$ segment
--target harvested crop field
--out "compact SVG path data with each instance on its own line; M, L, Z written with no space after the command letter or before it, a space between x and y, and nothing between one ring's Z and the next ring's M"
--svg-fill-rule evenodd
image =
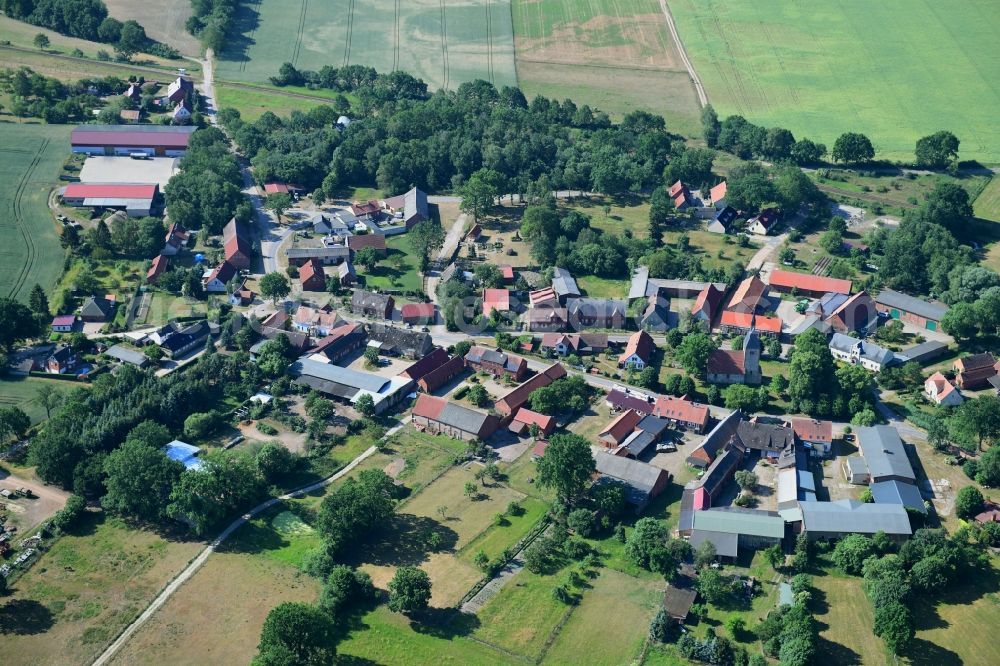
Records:
M1000 15L993 0L843 0L834 4L795 0L779 3L763 3L752 0L671 0L670 6L687 51L719 115L740 114L753 122L767 126L781 126L831 146L840 133L853 130L869 135L881 159L912 159L916 139L945 128L961 138L961 158L991 162L1000 161L1000 132L991 116L1000 103L1000 88L996 84L996 73L1000 68L1000 46L994 36L1000 31Z
M175 48L185 55L200 56L201 48L198 40L186 30L185 23L192 14L192 8L189 0L163 0L159 2L151 3L146 0L105 0L109 15L122 21L135 20L144 26L149 37Z
M542 2L538 0L513 0L513 10L518 79L527 96L543 95L559 99L571 98L579 105L585 103L619 117L638 108L664 114L673 129L694 134L697 130L698 104L694 89L670 35L658 0L596 0L592 2Z
M49 193L57 181L59 171L68 152L68 137L71 127L64 125L4 124L0 125L0 235L4 240L0 253L0 295L25 298L36 282L49 291L55 284L63 268L64 252L60 245L54 219L47 206Z
M230 40L231 47L219 56L218 75L220 79L263 82L276 73L282 63L291 62L299 68L317 70L326 65L338 67L350 64L369 65L381 72L403 70L426 81L433 88L455 88L463 82L478 79L490 80L499 86L516 84L513 33L509 0L335 0L328 2L260 0L241 5L237 26L240 36Z

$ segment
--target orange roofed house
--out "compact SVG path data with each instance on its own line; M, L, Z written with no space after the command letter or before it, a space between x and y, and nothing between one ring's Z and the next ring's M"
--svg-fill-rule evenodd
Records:
M556 422L553 417L541 414L528 409L525 407L520 407L514 415L508 427L510 431L520 435L531 432L533 426L537 427L539 436L546 437L550 435L556 428Z
M935 403L941 406L956 406L962 403L964 400L959 390L940 372L936 372L925 381L924 387L926 396Z
M655 344L652 337L644 331L639 331L630 336L625 349L619 357L618 362L619 367L626 368L630 368L634 370L642 370L650 361L655 348Z
M253 256L252 244L249 238L247 230L233 217L224 228L223 232L225 256L225 260L235 268L243 270L250 268Z
M505 419L510 417L521 407L526 404L530 395L535 390L550 385L555 381L566 376L567 372L561 364L556 363L532 377L509 392L495 403L495 408Z

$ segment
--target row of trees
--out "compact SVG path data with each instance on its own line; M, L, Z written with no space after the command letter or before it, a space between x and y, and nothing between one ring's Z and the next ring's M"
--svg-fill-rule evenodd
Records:
M27 67L20 67L16 69L6 69L0 72L0 89L11 95L10 111L17 117L38 117L50 124L62 124L90 119L90 110L103 104L102 97L122 92L131 80L142 82L142 77L132 77L128 80L113 76L81 79L74 83L65 83L56 78L42 75ZM101 118L102 122L106 120L113 124L119 123L117 107L114 112L114 117Z

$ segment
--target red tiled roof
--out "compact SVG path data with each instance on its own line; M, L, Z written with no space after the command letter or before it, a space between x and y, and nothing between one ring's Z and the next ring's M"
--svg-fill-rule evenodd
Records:
M436 367L419 379L418 381L425 385L425 390L430 391L434 391L450 379L460 373L465 367L464 360L459 356L455 356L443 364Z
M750 313L736 312L729 310L725 310L722 314L720 321L720 325L740 328L749 329L753 323L758 331L770 333L780 334L782 322L780 318L757 315L755 316Z
M548 446L549 442L546 440L537 440L532 450L532 456L538 458L543 457Z
M709 374L745 375L745 356L743 351L721 350L714 350L709 357L707 369Z
M432 303L414 303L401 306L401 315L404 320L409 319L415 319L424 318L433 319L435 315L435 305Z
M710 189L710 197L713 203L717 202L725 198L727 191L727 182L723 181Z
M348 335L355 333L363 333L363 326L360 324L349 323L338 327L330 331L328 335L321 339L310 351L313 353L320 353L324 351L331 345Z
M513 423L521 423L526 426L537 425L547 436L555 427L556 423L553 417L535 412L526 408L521 407L516 413L513 419Z
M353 235L347 238L347 245L352 251L356 251L366 247L371 247L377 250L386 251L386 243L385 236L378 234L364 234L362 235Z
M678 194L682 193L686 189L683 183L679 179L669 187L668 193L672 198L676 197Z
M312 280L315 276L325 282L325 274L322 266L318 260L314 259L311 259L303 265L299 275L301 283L305 284L306 282Z
M512 414L527 402L529 395L536 389L550 385L554 381L564 377L568 374L560 363L556 363L540 372L513 389L495 403L497 410L503 414L508 415Z
M365 215L375 213L380 211L380 206L378 201L374 200L370 200L365 203L354 202L351 207L352 213L356 216Z
M552 287L545 287L545 288L529 292L529 301L532 306L551 300L557 300L557 297Z
M426 394L419 394L412 411L412 416L425 418L437 421L442 411L448 403L447 400Z
M227 261L224 261L216 266L203 282L206 284L214 279L218 279L221 283L227 283L237 272L236 268Z
M169 259L163 255L159 255L154 258L146 276L147 281L152 281L159 277L162 273L166 271L169 265Z
M57 315L52 319L51 326L66 326L71 325L75 323L76 319L75 315L70 314L68 315Z
M723 298L724 292L713 285L709 283L698 295L692 308L692 312L697 312L703 310L707 304L707 313L710 317L714 317L715 312Z
M790 420L793 430L800 440L812 442L821 442L828 443L832 442L832 422L824 420L797 418Z
M106 184L84 183L73 183L66 187L63 198L110 198L133 199L153 199L158 191L158 184Z
M514 272L513 267L504 265L506 266L500 266L500 270L502 277L506 280L514 280Z
M264 187L265 194L282 193L289 193L303 190L302 186L294 184L278 183L267 183Z
M738 307L750 311L758 307L767 289L767 285L756 276L751 276L740 283L731 298L727 307L729 309L734 309Z
M655 345L651 336L644 331L639 331L630 336L624 351L618 359L621 364L634 354L647 363L649 360Z
M695 423L705 426L709 419L709 407L686 399L666 396L661 396L657 398L654 415L663 418L668 418L687 423Z
M789 289L794 288L815 292L849 294L853 284L850 280L825 277L802 273L780 270L773 270L768 280L771 286Z
M506 289L496 289L488 288L484 289L483 300L483 313L487 316L494 310L501 312L506 312L510 310L510 292Z
M643 416L634 410L630 409L623 412L599 433L600 438L607 436L614 440L615 444L620 444L635 428L638 423L642 420Z

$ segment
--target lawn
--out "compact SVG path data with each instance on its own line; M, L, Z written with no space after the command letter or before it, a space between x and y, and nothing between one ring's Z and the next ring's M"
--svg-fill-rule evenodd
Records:
M150 294L150 305L146 316L141 322L138 317L134 325L159 326L174 318L203 315L207 314L207 302L196 299L160 291L155 291Z
M1000 178L994 177L990 181L974 201L974 211L976 216L990 221L1000 222Z
M632 662L640 653L648 632L648 624L663 598L664 582L654 579L637 579L613 570L604 569L592 583L593 588L585 592L582 601L559 632L558 636L546 653L543 663L556 665L563 664L569 666L583 663L610 666Z
M202 547L199 543L167 540L151 532L129 528L116 519L91 514L91 519L75 534L63 536L13 587L13 592L0 606L4 628L3 649L5 664L46 664L89 663L111 640Z
M541 655L547 641L567 614L573 609L552 596L552 590L563 581L561 577L541 575L523 569L502 588L499 593L487 602L477 614L480 625L475 634L476 638L534 660Z
M388 290L408 292L420 292L423 287L423 281L418 271L419 265L419 257L413 252L407 234L402 234L386 239L387 255L372 272L366 272L361 266L355 268L364 276L366 287L382 290Z
M34 402L39 388L45 384L54 387L59 393L64 395L76 388L86 386L85 384L68 381L56 380L48 380L36 377L17 378L13 377L5 377L0 380L0 407L14 406L20 408L27 413L34 424L45 418L45 410Z
M509 0L461 0L444 4L435 0L413 0L403 3L391 0L339 0L332 2L262 0L254 5L242 4L236 20L236 35L226 50L218 56L218 75L220 79L263 82L275 74L282 63L289 62L300 68L318 70L325 65L337 67L352 64L372 66L385 73L401 69L425 81L433 88L455 89L463 82L484 78L499 86L516 84L513 35Z
M512 4L518 76L519 84L529 99L537 95L558 99L572 98L578 105L586 104L618 117L639 108L664 115L671 129L693 136L700 132L697 120L699 108L693 85L680 59L675 43L671 40L660 4L657 0L595 0L588 2L539 2L535 0L513 0Z
M518 516L506 516L504 524L494 526L465 545L460 553L460 557L471 564L476 553L483 551L491 561L496 559L504 550L521 540L538 522L546 513L548 509L548 504L534 498L526 497L520 503L525 512Z
M586 297L595 298L618 299L625 299L628 294L630 284L630 280L618 280L602 278L591 275L581 275L576 278L578 285Z
M310 91L310 98L288 95L277 89L264 87L245 88L218 82L215 87L216 101L219 108L232 108L238 110L244 120L250 121L257 120L265 111L270 111L282 117L287 116L293 111L307 112L316 107L330 103L326 97L318 95L313 96Z
M873 617L872 606L862 590L860 578L847 576L835 570L830 569L812 578L815 590L812 608L820 629L819 651L830 656L832 663L851 664L875 664L882 666L893 662L881 640L872 633Z
M737 113L760 125L786 127L799 136L807 136L830 147L841 132L856 131L869 135L880 158L911 160L916 139L941 129L951 129L962 141L962 158L993 162L1000 160L1000 130L992 120L993 111L1000 105L1000 88L990 85L1000 65L1000 49L994 37L1000 29L1000 16L991 0L886 0L875 4L864 0L818 3L796 0L780 3L762 3L751 0L673 0L670 5L682 39L711 101L721 116Z
M0 295L26 299L33 285L37 283L48 291L52 289L62 272L65 253L60 244L55 221L47 206L50 191L54 187L67 154L70 125L35 125L0 123L0 236L4 241L0 253Z

